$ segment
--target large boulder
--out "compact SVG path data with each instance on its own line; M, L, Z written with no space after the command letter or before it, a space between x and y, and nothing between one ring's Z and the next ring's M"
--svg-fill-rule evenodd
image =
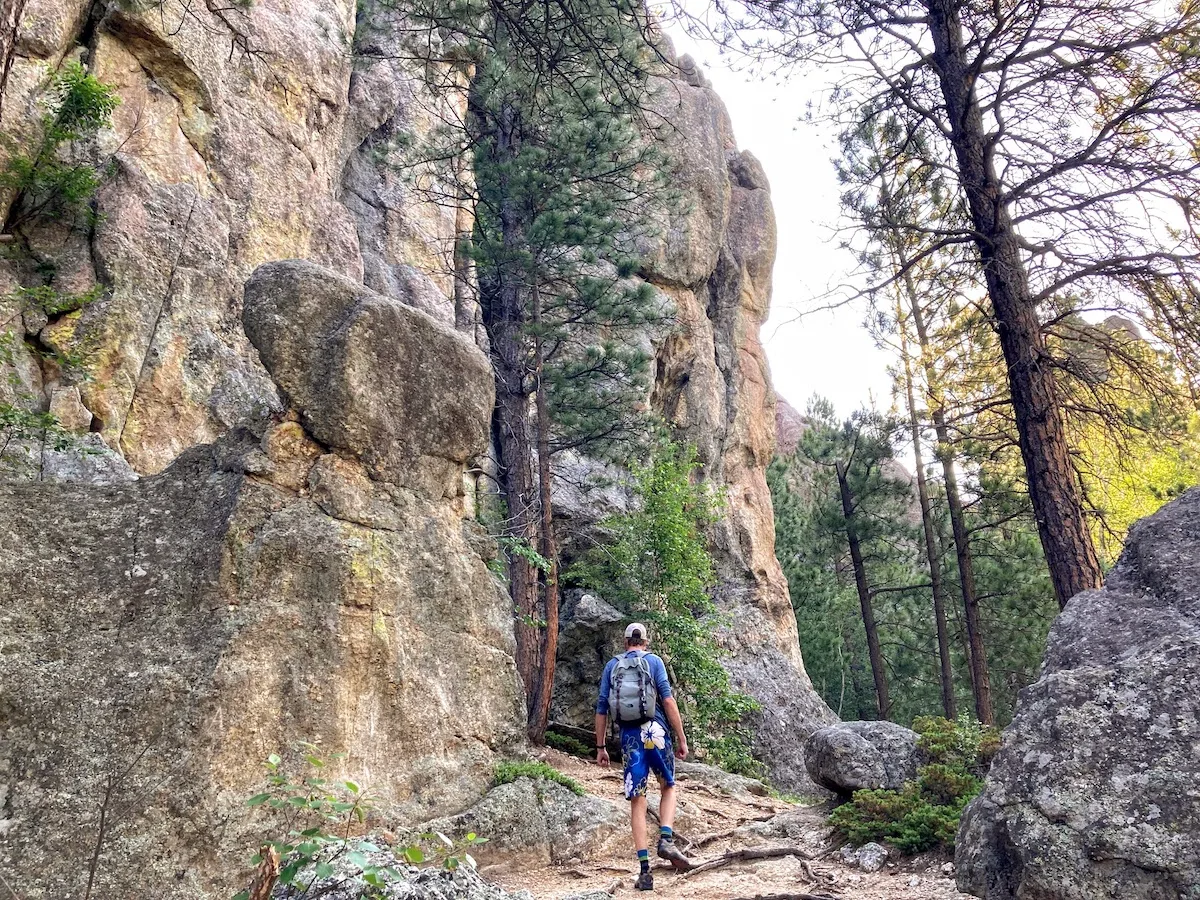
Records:
M246 855L281 826L244 803L264 786L262 761L272 751L303 767L292 748L302 740L345 755L333 774L363 783L389 821L418 821L462 808L484 793L496 760L523 749L524 701L515 669L510 600L486 566L496 546L466 514L464 498L441 489L454 456L486 441L487 417L467 417L444 440L413 427L409 473L369 465L349 446L340 454L317 442L292 412L254 433L239 429L213 444L191 448L162 473L116 484L0 483L0 861L25 900L80 898L92 870L95 896L117 900L165 895L214 900L236 892ZM441 353L454 370L410 384L403 395L419 412L380 401L328 412L318 404L308 422L343 422L349 435L361 434L360 414L424 424L491 392L491 376L478 353L451 331L410 310L424 346L417 354ZM350 367L359 385L389 385L403 365L363 334L364 352L331 338L278 365L302 398L316 371L335 381ZM276 351L297 334L326 335L324 308L312 296L272 297L293 310L281 316ZM406 323L372 296L342 306L347 322ZM308 278L293 282L294 289L342 297L312 267L293 267Z
M1081 593L1072 599L1052 627L1039 681L1024 691L981 795L966 810L957 839L956 864L959 887L987 900L1168 900L1200 898L1200 647L1200 490L1192 490L1132 528L1125 550L1103 589Z
M905 781L915 778L920 756L917 745L918 735L908 728L886 721L858 721L835 724L813 732L804 745L806 767L811 778L819 785L844 796L861 789L900 789Z
M472 342L416 308L377 293L337 273L300 259L263 264L245 284L245 330L272 376L299 410L306 428L318 442L351 452L379 477L435 497L459 494L464 463L483 452L495 396L490 363Z
M497 787L471 808L457 815L425 823L417 831L439 832L459 839L471 832L488 837L488 842L473 852L482 864L523 869L551 864L560 865L602 858L619 853L627 847L630 824L628 808L594 796L579 796L563 785L552 781L523 777Z
M593 593L573 590L566 592L560 619L560 629L555 676L550 715L552 723L568 730L592 734L599 682L608 661L623 649L624 614Z

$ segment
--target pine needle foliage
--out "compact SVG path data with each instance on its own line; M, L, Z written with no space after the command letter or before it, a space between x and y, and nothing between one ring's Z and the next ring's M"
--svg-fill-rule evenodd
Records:
M939 847L952 850L963 808L983 789L982 777L999 746L999 736L995 729L983 728L966 717L954 722L938 717L918 717L913 728L919 733L918 748L929 761L918 769L916 780L906 782L901 790L865 790L855 792L851 801L835 809L828 821L852 842L886 841L905 853L914 853Z

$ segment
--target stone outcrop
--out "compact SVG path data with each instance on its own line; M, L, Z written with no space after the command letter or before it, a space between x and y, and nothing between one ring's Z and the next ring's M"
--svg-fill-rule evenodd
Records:
M1170 900L1200 896L1200 700L1196 687L1200 682L1200 490L1193 490L1132 527L1125 550L1103 589L1085 592L1071 599L1052 627L1039 681L1023 691L982 793L966 810L957 839L956 868L959 887L987 900Z
M816 728L837 720L813 689L803 666L787 584L774 552L774 520L765 471L775 451L775 396L758 332L768 313L775 248L775 225L767 178L753 154L738 150L725 107L689 57L679 60L680 77L660 83L655 101L664 117L675 126L667 147L677 167L682 212L665 220L659 240L648 247L642 277L669 298L677 313L677 327L653 339L655 375L650 404L672 425L676 438L696 446L704 477L724 491L725 510L709 536L718 578L715 601L730 623L719 635L734 686L758 700L762 707L752 723L753 749L776 784L799 791L811 786L803 764L803 739ZM583 502L573 501L576 511L561 529L568 544L594 521ZM606 486L599 509L609 511L619 501ZM573 665L561 651L560 664Z
M358 283L305 261L287 261L261 266L246 284L244 315L246 331L271 375L297 408L307 431L320 443L349 452L379 478L434 498L458 496L462 488L462 470L467 462L483 453L495 395L489 363L475 345L412 306L378 294Z
M860 789L901 789L905 781L915 779L921 756L917 748L918 735L910 729L888 721L857 721L841 723L819 729L809 736L804 746L807 771L815 783L846 797Z
M419 830L461 837L470 832L489 837L488 843L472 851L481 864L511 868L520 871L551 864L566 865L619 853L628 847L630 823L628 805L619 806L603 798L577 795L563 785L547 780L522 777L493 789L479 802L458 815L424 823Z
M551 721L558 726L578 731L583 738L594 737L594 719L598 684L607 663L612 657L623 650L623 633L626 619L621 612L594 594L578 590L565 592L561 615L558 656L551 707Z
M487 412L465 417L450 431L428 420L428 407L490 406L491 376L481 352L424 314L357 287L347 308L347 281L309 265L279 264L257 275L253 316L286 306L300 335L317 335L332 311L355 311L396 325L390 353L347 354L337 340L285 348L290 332L281 326L269 357L271 368L305 383L317 372L333 381L393 384L425 353L457 363L425 382L427 403L352 407L331 414L353 434L384 416L413 458L458 461L456 495L377 472L349 440L345 449L322 446L295 414L276 418L256 435L239 428L214 444L191 448L160 474L117 485L0 484L0 619L4 624L0 662L0 857L26 900L80 897L97 846L95 896L217 898L232 895L242 873L230 866L276 827L244 806L263 783L262 760L273 751L296 763L288 748L300 738L347 755L339 772L369 787L383 816L408 822L463 808L486 788L495 759L521 750L524 704L515 670L509 601L485 564L496 549L481 527L463 516L462 460L487 444ZM302 417L315 428L324 413L318 406ZM404 334L418 334L421 348L405 346Z

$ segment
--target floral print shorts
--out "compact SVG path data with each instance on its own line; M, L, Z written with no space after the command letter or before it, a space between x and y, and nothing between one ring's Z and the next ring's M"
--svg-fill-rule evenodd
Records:
M667 731L659 722L653 720L639 726L621 728L621 743L624 762L624 787L626 800L646 795L649 775L652 770L658 777L663 787L674 786L674 752L671 739Z

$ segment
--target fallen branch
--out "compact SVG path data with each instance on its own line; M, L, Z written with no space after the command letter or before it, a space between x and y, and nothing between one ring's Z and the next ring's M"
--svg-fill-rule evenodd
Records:
M796 847L784 846L778 847L746 848L734 851L729 851L722 856L695 866L686 873L689 877L700 872L707 871L738 862L745 862L790 857L796 857L802 860L811 860L819 858Z
M745 897L735 898L735 900L836 900L838 899L828 894L796 893L788 893L784 894L755 895L752 897Z

